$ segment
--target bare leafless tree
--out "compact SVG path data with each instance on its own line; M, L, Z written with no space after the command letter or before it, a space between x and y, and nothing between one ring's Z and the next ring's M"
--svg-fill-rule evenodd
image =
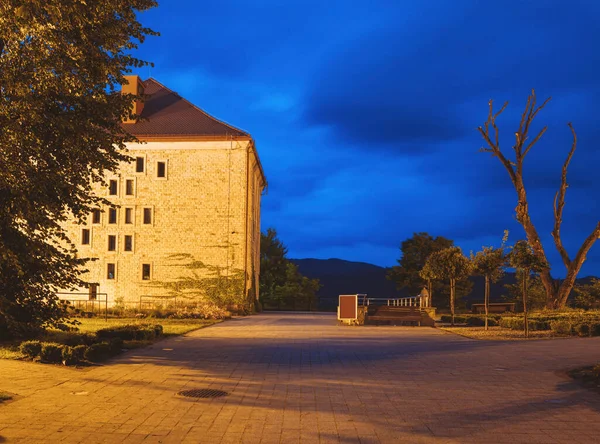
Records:
M515 154L515 161L506 157L501 151L499 137L499 131L495 120L507 108L508 102L504 104L498 112L494 113L492 100L489 104L489 114L484 126L478 128L489 147L481 149L499 159L507 171L517 193L518 201L516 208L516 218L525 230L528 242L531 246L536 256L547 261L544 249L537 231L530 217L526 190L523 178L523 163L526 156L547 130L547 125L529 142L529 134L530 127L538 112L544 108L551 98L546 99L541 105L537 106L535 91L532 91L527 100L526 106L521 118L518 130L515 134L516 141L513 147ZM554 227L552 233L555 245L560 254L567 271L565 279L561 281L553 280L549 269L545 270L540 274L546 293L547 301L547 307L553 309L564 307L588 252L600 235L600 221L580 247L575 257L571 259L563 245L560 234L566 191L568 186L567 179L567 170L577 145L577 136L572 124L568 123L574 139L569 153L562 167L561 184L555 196L554 203Z

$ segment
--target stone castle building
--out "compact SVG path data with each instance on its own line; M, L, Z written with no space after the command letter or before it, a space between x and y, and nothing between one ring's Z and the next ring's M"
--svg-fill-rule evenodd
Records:
M132 162L122 164L116 174L106 177L107 185L97 190L119 208L100 208L92 213L84 224L73 222L68 225L69 235L76 245L80 256L98 259L86 265L89 272L82 276L88 282L97 283L97 293L106 293L109 302L144 303L178 297L178 301L194 302L208 297L226 304L252 303L258 296L261 195L267 184L252 137L247 133L214 118L153 79L141 81L138 76L127 76L129 82L122 91L147 95L146 101L133 104L134 111L143 118L137 122L124 122L123 127L142 142L127 145Z

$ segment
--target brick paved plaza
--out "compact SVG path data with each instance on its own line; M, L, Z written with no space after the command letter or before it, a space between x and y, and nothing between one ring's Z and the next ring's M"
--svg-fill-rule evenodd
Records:
M338 327L334 315L265 314L237 319L128 353L106 365L81 370L15 361L0 360L0 389L17 394L14 401L0 406L0 442L52 442L273 443L316 442L369 443L409 443L430 442L467 443L600 443L600 395L580 388L564 375L563 370L600 361L600 338L505 342L487 342L471 340L430 328L390 327ZM213 388L228 391L230 396L213 399L196 399L177 396L177 391L194 388Z

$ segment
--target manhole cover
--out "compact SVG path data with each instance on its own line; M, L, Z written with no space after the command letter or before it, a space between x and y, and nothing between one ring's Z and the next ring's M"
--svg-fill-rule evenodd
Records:
M188 390L184 390L177 393L178 395L186 397L201 398L216 398L226 396L229 394L226 392L221 390L209 389L190 389Z

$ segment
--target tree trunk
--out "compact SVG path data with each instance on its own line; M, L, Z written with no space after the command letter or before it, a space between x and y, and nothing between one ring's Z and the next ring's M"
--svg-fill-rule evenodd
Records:
M428 279L428 286L429 296L428 307L432 307L433 305L433 293L432 280L430 279Z
M456 280L454 279L450 279L450 287L451 285L450 292L450 297L451 317L451 325L454 326L455 322L455 284Z
M485 275L485 294L484 298L485 318L485 326L484 328L487 332L488 328L488 324L489 306L490 284L490 282L489 275Z
M522 285L523 297L524 321L524 329L526 338L530 337L529 336L528 318L527 299L527 280L528 270L523 270L523 281Z

